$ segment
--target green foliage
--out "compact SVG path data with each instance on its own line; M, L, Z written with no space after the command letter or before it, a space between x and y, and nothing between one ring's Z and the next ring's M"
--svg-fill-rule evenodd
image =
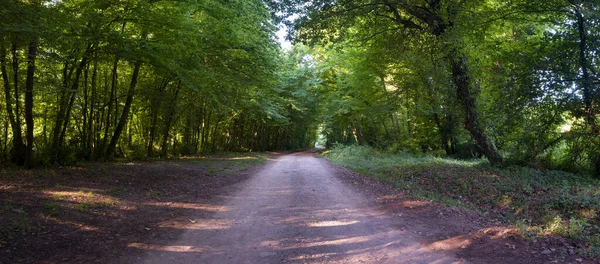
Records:
M598 231L600 206L598 196L600 192L600 182L585 175L568 173L559 171L541 171L533 168L514 166L503 168L492 167L482 160L463 161L429 156L417 156L405 154L392 154L378 151L370 147L352 146L345 147L339 146L325 155L328 159L362 173L387 182L414 196L475 209L485 214L490 214L522 227L523 230L532 230L540 234L558 234L592 243L596 247L600 247L595 237Z
M83 203L79 203L74 205L74 207L76 210L83 211L87 211L91 209L99 208L100 206L97 204L90 203L84 202Z
M13 227L18 231L22 232L23 233L30 232L32 229L31 225L28 219L25 215L26 214L19 214L16 218L16 219L13 223Z
M54 202L48 202L44 203L44 213L46 216L55 217L59 215L60 213L60 211L57 204Z
M123 195L123 189L119 187L112 187L108 189L106 193L111 196L115 197L119 197Z

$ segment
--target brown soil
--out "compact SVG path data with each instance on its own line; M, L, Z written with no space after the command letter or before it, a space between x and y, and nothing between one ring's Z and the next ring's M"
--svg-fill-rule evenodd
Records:
M245 181L258 169L261 162L257 156L244 157L213 156L202 158L154 162L137 162L106 164L88 164L78 167L29 170L5 170L0 172L0 263L111 263L124 256L135 256L145 251L129 246L133 243L155 239L176 240L183 232L182 228L160 229L160 225L166 221L182 221L189 215L211 215L214 208L203 206L203 201L212 199L237 183Z
M265 166L255 166L230 157L170 162L131 164L100 164L54 170L20 171L4 172L0 177L0 263L288 263L533 263L598 263L577 255L575 250L579 245L557 237L540 238L536 241L525 240L515 235L513 230L475 212L411 199L387 185L377 182L305 152L287 155L274 155Z

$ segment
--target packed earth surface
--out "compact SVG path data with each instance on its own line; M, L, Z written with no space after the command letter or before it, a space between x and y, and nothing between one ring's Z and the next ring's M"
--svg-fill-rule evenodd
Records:
M28 171L6 170L0 178L0 263L315 263L598 263L576 254L577 243L558 237L542 237L535 240L525 240L516 235L515 230L477 212L410 198L392 187L329 162L315 155L314 151L288 154L221 155L168 161L106 164L89 164L78 167Z

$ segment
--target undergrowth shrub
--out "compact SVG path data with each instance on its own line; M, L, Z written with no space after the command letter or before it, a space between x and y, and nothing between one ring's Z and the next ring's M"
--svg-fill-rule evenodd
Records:
M556 234L584 241L591 245L590 252L600 252L600 227L600 181L583 174L578 174L555 170L542 170L521 166L511 166L503 168L492 167L485 159L459 160L429 156L415 156L404 153L396 154L384 153L365 146L337 146L325 154L328 159L361 173L369 175L393 185L418 198L430 199L452 205L457 205L477 210L485 214L491 214L525 229L534 230L536 235L547 234Z

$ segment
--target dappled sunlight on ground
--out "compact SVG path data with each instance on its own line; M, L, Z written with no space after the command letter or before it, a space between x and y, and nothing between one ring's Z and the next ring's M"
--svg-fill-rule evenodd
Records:
M346 220L344 221L318 221L314 223L310 223L306 226L313 227L324 227L343 226L355 224L360 222L359 221L353 220Z
M472 244L472 237L469 235L461 235L463 236L458 236L443 240L436 241L426 246L427 249L436 251L441 250L456 250L460 248L464 248Z
M147 203L143 203L143 205L166 207L182 209L190 209L207 211L212 212L222 212L230 210L227 206L207 204L197 203L170 202L145 202Z
M209 219L186 219L188 220L174 221L166 222L159 225L160 228L174 228L179 229L200 230L223 230L231 228L233 221L231 220Z
M99 259L109 263L281 263L286 262L315 263L468 263L473 260L477 263L546 263L555 259L549 255L539 256L544 250L535 249L540 259L523 257L524 252L531 255L532 250L511 237L512 230L497 223L482 226L479 214L454 208L441 207L432 202L409 199L402 193L368 189L376 185L354 177L344 178L347 172L333 167L324 161L305 154L279 156L260 170L253 171L250 179L225 191L215 188L233 178L229 176L213 181L181 181L198 175L197 166L212 167L200 162L178 166L151 164L153 174L135 178L132 173L146 165L133 168L120 166L118 170L135 169L134 171L118 171L122 177L111 179L105 182L121 183L114 187L89 181L85 184L64 182L44 185L50 188L12 186L23 197L38 199L49 208L40 209L37 215L60 229L42 231L56 234L53 239L44 241L41 249L48 248L47 260L80 263L79 259ZM25 211L8 203L5 210L29 218ZM60 258L52 259L55 251L65 249ZM32 203L26 199L20 199L20 205ZM77 259L65 258L70 254L78 254ZM171 174L186 177L167 178ZM88 244L83 251L77 245ZM209 197L205 192L214 190ZM521 254L513 254L522 248ZM136 179L145 181L131 182Z
M486 235L490 235L490 238L495 239L500 239L511 233L512 233L516 230L515 229L511 227L502 227L498 226L500 227L493 227L485 228L478 231Z
M353 191L345 187L328 172L320 161L309 155L288 155L270 164L237 193L219 196L224 203L211 205L155 202L147 205L203 210L215 213L213 218L193 218L168 221L160 225L158 230L175 228L187 230L177 242L169 244L161 242L146 244L135 243L129 245L147 252L144 263L174 262L179 263L279 263L285 260L304 262L352 263L356 262L377 263L460 263L453 254L444 253L466 245L460 237L444 239L438 244L427 243L420 235L401 228L385 211L372 209L371 205ZM429 202L406 201L401 207L426 207ZM298 159L302 159L302 167L298 167Z
M206 249L193 246L182 246L160 245L154 245L142 243L129 243L128 246L129 247L146 250L166 251L169 252L177 252L182 253L187 252L200 253L205 252L208 250Z
M427 206L431 204L431 202L427 201L421 201L410 200L402 202L402 206L412 209L414 208Z

